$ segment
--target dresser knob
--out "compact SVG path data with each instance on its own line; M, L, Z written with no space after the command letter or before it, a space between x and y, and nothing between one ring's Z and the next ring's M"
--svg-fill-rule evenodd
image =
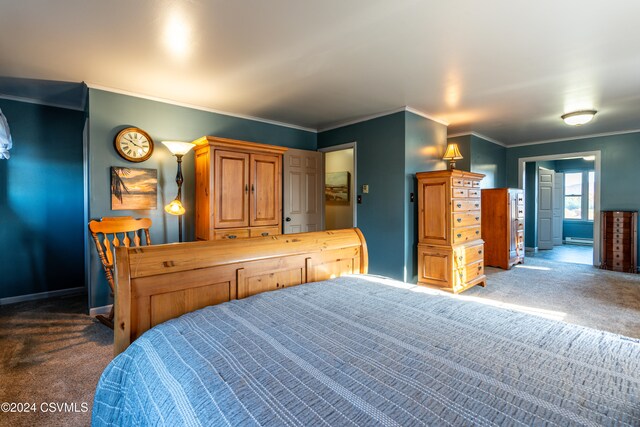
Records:
M478 254L482 254L484 252L482 250L478 250Z
M479 207L479 204L477 203L476 202L475 207Z
M457 235L458 239L459 238L462 236L459 232Z
M477 216L475 218L476 222L477 221L481 218Z
M462 204L461 206L461 203L458 203L457 206L459 208L461 208Z
M263 236L267 236L270 234L267 232L262 232L261 235Z
M460 218L458 218L457 221L459 223L463 220Z
M476 230L475 234L476 233L477 236L480 232L479 230Z
M228 235L227 238L230 239L235 239L238 237L235 235Z

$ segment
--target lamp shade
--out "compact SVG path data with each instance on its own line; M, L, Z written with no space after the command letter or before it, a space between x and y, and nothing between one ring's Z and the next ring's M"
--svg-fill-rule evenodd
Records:
M456 143L449 143L447 146L446 151L443 157L443 160L458 160L463 159L463 156L462 156Z
M567 125L576 126L585 124L591 121L594 117L597 112L596 110L584 110L580 111L577 111L565 114L561 116L561 117Z
M173 215L183 215L186 211L180 200L176 199L174 199L174 200L164 207L165 211L170 214Z
M177 155L184 155L190 151L195 145L195 144L187 142L177 141L162 141L163 144L170 150L172 154Z

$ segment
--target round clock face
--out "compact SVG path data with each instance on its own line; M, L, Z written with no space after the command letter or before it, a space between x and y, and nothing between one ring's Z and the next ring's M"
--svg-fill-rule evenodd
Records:
M117 152L125 159L132 162L141 162L147 160L152 154L154 146L153 141L147 133L141 129L130 127L119 132L114 141Z

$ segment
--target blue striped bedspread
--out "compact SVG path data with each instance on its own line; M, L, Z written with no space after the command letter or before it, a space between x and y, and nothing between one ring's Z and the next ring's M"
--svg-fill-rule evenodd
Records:
M312 426L525 425L603 425L640 426L640 342L625 337L435 293L376 276L349 276L270 292L202 309L152 328L112 361L103 373L96 390L92 416L92 425L243 426Z

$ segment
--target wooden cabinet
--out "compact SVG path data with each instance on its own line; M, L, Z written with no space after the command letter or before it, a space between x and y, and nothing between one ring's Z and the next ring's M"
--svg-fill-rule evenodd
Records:
M282 198L282 155L287 148L275 146L207 136L196 140L195 168L196 172L196 236L198 240L230 239L281 234Z
M524 263L524 211L524 193L522 189L499 188L497 189L483 189L481 194L482 214L482 237L485 247L484 265L508 269L515 264Z
M481 203L480 182L485 175L455 170L447 171L423 172L416 174L418 181L418 284L438 287L456 293L461 292L477 284L486 285L486 278L484 271L484 246L481 236Z
M602 252L601 268L611 270L624 272L637 273L637 219L638 213L634 211L601 211L601 254Z

